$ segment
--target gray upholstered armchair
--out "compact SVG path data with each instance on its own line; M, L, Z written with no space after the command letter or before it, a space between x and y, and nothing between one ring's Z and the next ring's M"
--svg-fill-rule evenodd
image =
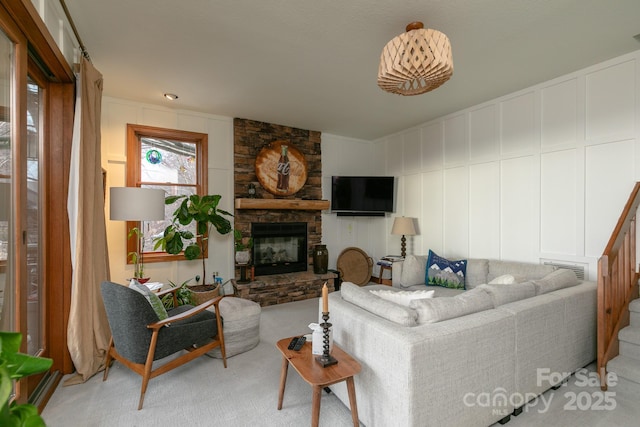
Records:
M215 348L220 347L224 367L227 367L221 316L218 304L222 297L218 297L194 307L190 305L176 306L167 312L168 318L161 320L144 295L126 286L110 282L102 282L101 289L105 308L112 334L106 359L103 380L107 379L110 364L115 359L143 377L138 409L142 408L147 385L150 379L169 371L190 361ZM154 369L153 362L183 350L187 350L186 353ZM176 303L175 293L179 288L175 287L157 294L161 296L172 292ZM215 314L205 309L215 306Z

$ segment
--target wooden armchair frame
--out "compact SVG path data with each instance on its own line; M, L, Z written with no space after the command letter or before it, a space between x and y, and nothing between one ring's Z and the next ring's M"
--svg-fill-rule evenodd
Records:
M218 305L223 296L219 296L181 313L160 321L146 325L147 328L152 330L151 338L145 363L135 363L122 356L115 348L113 336L111 337L108 351L106 356L103 382L107 379L110 366L114 359L138 374L142 376L142 383L138 409L142 408L149 380L184 364L219 346L224 366L227 367L222 319ZM218 332L216 338L202 346L185 348L186 353L154 369L153 364L159 334L162 328L170 327L171 323L187 319L205 310L211 306L215 307L215 314ZM158 297L173 293L174 307L178 307L176 293L180 287L175 287L158 293Z

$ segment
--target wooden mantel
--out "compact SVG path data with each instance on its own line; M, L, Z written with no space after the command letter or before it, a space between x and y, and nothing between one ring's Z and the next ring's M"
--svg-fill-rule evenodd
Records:
M330 202L327 200L314 200L292 199L267 199L245 198L237 198L235 201L235 209L267 209L290 210L325 210L330 208Z

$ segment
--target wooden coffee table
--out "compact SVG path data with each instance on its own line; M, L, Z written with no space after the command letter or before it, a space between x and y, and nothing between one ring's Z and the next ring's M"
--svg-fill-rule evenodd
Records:
M321 395L323 388L342 381L346 382L354 427L359 426L356 398L353 376L360 372L361 368L360 364L336 345L334 343L331 354L339 363L324 368L315 360L316 356L312 354L312 346L311 342L306 342L300 351L289 350L288 345L293 337L278 340L276 345L283 356L278 403L278 410L281 410L282 406L288 369L291 364L298 373L313 388L312 413L312 427L317 427L319 422Z

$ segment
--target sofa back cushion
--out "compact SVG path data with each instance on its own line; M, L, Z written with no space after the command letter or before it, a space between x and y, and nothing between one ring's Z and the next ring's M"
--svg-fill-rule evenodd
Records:
M490 282L496 278L508 274L517 277L522 277L528 280L535 280L540 279L558 269L558 267L550 265L528 263L507 261L491 260L489 262L489 269L486 283Z
M483 284L477 287L486 291L490 295L494 307L496 307L516 301L536 296L536 287L533 282L522 282L524 283L504 284Z
M374 295L368 289L356 285L350 282L343 282L340 291L343 300L348 302L374 314L393 322L405 326L415 326L417 323L417 314L415 310L411 308L397 304Z
M415 309L418 316L417 320L418 324L425 324L434 323L494 308L492 300L488 293L483 289L478 288L464 292L454 297L447 297L415 300L410 303L410 307Z
M427 261L427 256L415 255L407 255L402 265L402 272L400 282L400 287L404 288L408 288L415 285L425 285L425 276Z
M487 278L489 267L489 261L486 259L469 259L467 265L465 280L465 289L469 290L474 288L481 284L485 284L488 282Z
M559 269L547 275L543 279L535 280L533 282L536 288L536 295L544 294L550 292L560 289L577 285L579 281L574 271L567 269Z

